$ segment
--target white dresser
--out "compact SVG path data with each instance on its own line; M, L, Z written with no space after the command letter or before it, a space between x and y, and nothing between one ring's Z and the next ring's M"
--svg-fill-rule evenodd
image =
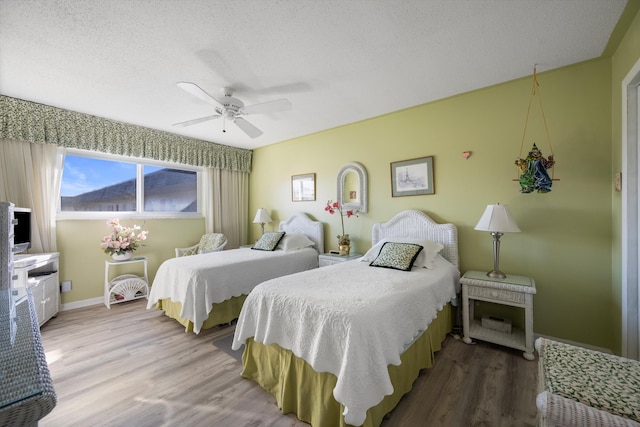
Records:
M38 320L40 326L58 314L60 302L60 291L58 275L59 263L59 253L54 253L31 254L21 255L23 254L14 255L14 277L13 288L23 287L30 288L32 295Z

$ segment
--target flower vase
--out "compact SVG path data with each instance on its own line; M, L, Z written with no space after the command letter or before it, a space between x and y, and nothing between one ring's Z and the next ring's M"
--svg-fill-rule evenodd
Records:
M348 234L338 236L338 240L339 250L342 253L340 254L349 255L350 249L350 239Z
M126 261L131 259L133 255L133 251L126 251L128 252L121 253L117 253L117 252L112 254L112 259L115 261Z

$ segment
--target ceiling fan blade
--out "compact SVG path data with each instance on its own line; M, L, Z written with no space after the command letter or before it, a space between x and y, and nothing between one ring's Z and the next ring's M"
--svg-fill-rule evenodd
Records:
M185 127L189 126L203 122L220 118L222 116L218 115L210 115L208 116L207 116L190 120L173 124L173 126Z
M267 113L274 112L283 111L291 109L292 105L290 101L284 98L280 99L243 107L241 111L242 114L248 114Z
M244 132L251 138L255 138L263 134L263 132L252 124L241 117L235 117L234 123Z
M178 82L177 86L194 96L220 109L224 108L222 104L216 99L198 86L196 84L188 82Z

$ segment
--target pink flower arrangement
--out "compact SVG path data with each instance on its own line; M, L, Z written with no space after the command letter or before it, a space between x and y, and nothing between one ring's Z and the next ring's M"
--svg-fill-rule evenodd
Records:
M325 210L331 214L339 213L341 220L341 224L342 234L336 237L341 241L346 240L345 244L348 244L349 238L348 234L344 234L344 217L349 218L353 216L358 217L357 210L344 210L342 205L338 202L333 202L329 200L326 205Z
M100 245L106 254L112 254L116 253L121 255L127 252L132 252L139 248L147 237L148 231L141 231L142 226L135 225L132 227L125 227L121 225L118 219L111 219L107 221L107 225L112 229L112 233L110 235L104 236Z

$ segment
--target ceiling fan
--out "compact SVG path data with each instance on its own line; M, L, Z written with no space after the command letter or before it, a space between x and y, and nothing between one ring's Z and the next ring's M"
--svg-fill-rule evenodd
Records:
M232 96L232 90L226 87L222 89L222 97L218 100L195 84L188 82L180 82L176 84L182 89L194 96L214 106L216 114L206 116L174 124L174 126L179 126L184 127L207 121L221 118L223 121L223 132L226 132L225 125L225 121L231 121L250 137L255 138L263 134L261 130L242 117L246 115L275 112L287 110L291 108L291 103L285 98L252 105L246 107L243 102Z

